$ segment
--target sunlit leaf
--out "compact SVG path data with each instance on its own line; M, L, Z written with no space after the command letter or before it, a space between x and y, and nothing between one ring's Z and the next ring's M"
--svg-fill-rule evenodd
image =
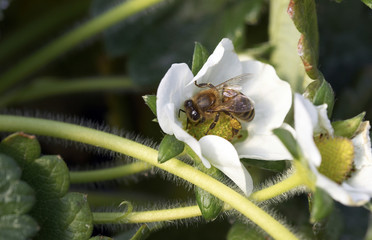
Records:
M365 112L362 113L352 118L345 120L343 120L332 122L332 127L334 128L334 132L335 136L339 136L348 138L352 138L362 122L365 115Z
M273 49L270 59L270 61L275 67L276 71L280 78L290 83L293 91L298 92L302 92L303 90L305 72L300 58L297 51L297 45L300 34L293 23L293 22L287 13L287 8L290 0L270 0L269 39Z
M372 9L372 0L360 0L371 9Z
M288 7L288 14L292 19L298 30L301 34L298 44L298 52L303 62L306 72L310 78L315 79L319 79L318 60L318 44L319 40L318 33L317 16L316 11L315 0L291 0Z

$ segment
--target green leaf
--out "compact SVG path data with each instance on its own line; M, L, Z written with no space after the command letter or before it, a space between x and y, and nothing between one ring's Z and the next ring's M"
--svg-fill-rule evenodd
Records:
M360 0L371 9L372 9L372 0Z
M35 202L35 198L34 191L28 184L22 181L16 180L18 181L12 181L8 183L8 188L4 188L0 189L0 215L15 214L23 214L28 212L33 206Z
M323 79L321 82L319 87L315 93L314 97L312 100L312 101L316 106L321 105L325 103L328 107L327 108L328 117L331 117L333 109L334 103L334 93L330 84Z
M61 225L64 230L64 235L72 237L68 239L87 239L90 237L93 230L93 219L88 202L87 201L86 195L81 193L71 192L64 196L61 200L62 204L60 209L63 214L64 221Z
M241 159L241 160L243 163L252 167L256 167L258 168L267 170L275 172L281 172L290 166L290 161L285 160L275 161L270 161L251 159Z
M35 197L33 189L26 183L19 180L21 176L21 170L13 159L5 155L0 154L0 211L0 215L16 214L18 215L26 213L31 209L35 202Z
M0 189L1 189L5 186L11 181L20 179L21 175L21 170L15 161L10 157L6 155L0 153L0 174L1 178L0 185Z
M207 60L209 56L208 50L204 47L201 43L195 42L192 64L192 72L194 75L195 77L200 70L204 64Z
M15 133L10 135L1 141L0 146L0 152L4 153L14 158L19 165L23 169L27 169L28 165L32 163L32 161L40 156L41 152L40 145L35 136L26 134L21 132Z
M302 154L301 149L292 134L287 130L283 128L277 128L273 130L273 132L280 140L282 142L293 157L294 159L299 160L301 159Z
M31 217L27 215L3 215L5 216L0 216L0 239L7 240L17 240L32 239L32 238L37 232L39 228L39 227L36 221Z
M256 229L251 226L240 222L235 222L229 230L227 236L226 240L252 240L250 239L259 240L263 240L268 239L268 236L263 236L262 231L258 232Z
M271 0L270 2L269 37L271 46L272 44L273 50L270 59L270 61L274 66L279 77L285 81L289 82L294 92L303 92L303 87L305 76L305 71L302 65L302 63L297 51L297 45L300 34L293 23L293 22L287 13L287 9L289 0Z
M311 211L310 221L313 223L321 221L327 217L328 217L331 212L332 212L334 204L333 200L324 190L320 188L316 188L316 190L312 197L311 202Z
M334 128L334 132L335 136L339 136L344 137L351 139L355 134L359 127L362 122L365 115L365 112L363 112L358 115L352 118L345 120L338 121L332 122L332 127Z
M52 155L45 155L35 160L24 172L24 177L27 181L36 191L38 196L38 200L45 199L52 199L62 197L66 194L69 188L70 181L69 178L69 172L67 167L65 163L60 156Z
M144 96L143 97L143 98L147 106L148 106L155 116L157 116L156 107L156 95L146 95Z
M318 35L317 16L316 11L315 0L291 0L289 4L287 12L292 19L294 23L301 35L300 39L298 43L298 52L303 62L306 72L310 78L314 79L318 79L320 74L318 68L318 45L319 39Z
M200 188L195 186L194 191L197 203L204 219L207 221L212 221L216 218L217 218L220 213L221 212L224 205L224 202L210 193ZM205 168L202 164L198 164L197 168L207 174L217 179L218 179L222 178L223 174L216 168L212 166L209 169Z
M38 141L34 137L20 133L12 135L3 140L0 146L1 151L8 152L14 156L23 166L22 178L35 190L36 200L34 207L31 209L30 214L38 222L40 229L35 239L88 239L92 232L93 227L92 222L92 215L85 195L78 193L67 193L69 186L69 171L64 161L58 156L49 156L47 155L40 157L40 147Z
M163 163L174 157L175 157L181 154L184 150L185 146L184 142L179 141L174 135L165 135L160 144L159 148L158 157L158 161L159 163Z
M315 104L313 105L317 105L327 104L327 111L328 117L331 117L333 111L334 101L334 93L330 84L323 78L321 74L319 75L321 76L319 81L314 81L309 84L305 90L304 95L307 98Z
M92 215L85 195L80 193L70 192L65 195L64 197L50 200L38 201L32 212L32 214L38 221L41 226L41 229L35 239L56 239L67 240L74 239L78 240L83 239L87 239L91 236L93 228L92 219Z

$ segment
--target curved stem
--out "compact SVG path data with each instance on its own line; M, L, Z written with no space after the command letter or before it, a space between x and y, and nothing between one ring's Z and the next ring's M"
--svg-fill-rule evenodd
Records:
M294 160L293 165L294 163L294 171L291 176L271 186L256 192L252 193L249 198L255 201L265 201L280 195L300 186L305 186L314 192L315 187L314 183L316 182L309 178L313 175L309 172L301 165L300 161Z
M130 175L148 170L151 168L151 165L141 162L136 162L134 163L128 164L121 166L114 167L105 169L94 170L80 171L70 171L70 183L81 183L94 182L110 180L123 177Z
M56 137L89 144L107 149L127 155L144 161L184 179L197 186L209 192L228 204L241 213L265 231L275 239L297 239L295 235L277 221L270 215L254 204L245 197L217 180L201 172L189 165L185 163L173 158L162 164L158 163L157 158L158 152L151 148L130 140L114 135L85 127L54 121L42 119L5 115L0 115L0 131L24 131L28 133Z
M128 223L139 223L165 221L183 219L202 216L202 215L197 205L193 206L162 210L158 210L139 212L133 212L120 222L115 220L123 213L117 212L101 212L93 213L93 222L98 224L109 223L119 223L123 222ZM253 193L248 197L255 201L263 201L268 200L289 191L294 188L301 186L305 186L314 191L315 189L314 181L304 176L311 176L311 174L304 174L305 168L298 161L294 162L295 170L292 175L280 182L271 186ZM232 210L229 205L225 204L223 211Z
M118 22L123 20L137 13L146 8L162 1L162 0L133 0L129 1L125 1L117 6L97 17L89 21L49 44L24 60L4 74L0 76L0 93L4 92L7 88L21 80L25 77L63 53L85 40Z

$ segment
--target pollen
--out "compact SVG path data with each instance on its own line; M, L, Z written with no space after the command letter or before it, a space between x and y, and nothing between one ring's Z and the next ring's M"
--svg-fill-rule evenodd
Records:
M352 143L349 139L342 137L337 137L333 138L325 136L320 136L314 138L315 143L321 154L322 160L320 167L318 168L319 172L336 182L340 184L348 177L351 171L353 166L354 152L354 148Z
M213 123L214 119L209 119L202 123L198 123L194 124L193 123L189 123L187 127L187 132L198 140L204 136L205 136L208 131L208 135L216 135L221 137L229 141L231 141L237 137L239 136L240 128L241 130L241 125L239 121L230 117L225 114L221 114L219 119L213 129L210 129L211 124Z

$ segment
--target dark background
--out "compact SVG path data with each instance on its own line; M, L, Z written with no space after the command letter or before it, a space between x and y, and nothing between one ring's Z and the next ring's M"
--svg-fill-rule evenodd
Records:
M138 134L157 143L161 140L162 134L158 124L153 122L154 116L144 103L142 96L148 94L155 94L158 83L172 63L185 62L190 65L195 41L199 41L211 52L222 37L233 38L237 50L251 48L268 41L268 1L260 0L248 1L228 0L206 1L190 1L168 1L115 26L75 47L72 51L67 52L18 84L15 88L22 87L45 76L56 77L65 81L88 77L125 76L129 76L137 88L91 93L67 94L18 103L10 103L1 110L7 113L20 112L25 115L46 117L59 120L77 122L83 121L84 125L93 126L88 120L92 120L99 129L109 126ZM372 27L372 11L358 0L345 0L341 3L325 0L317 1L317 6L320 42L320 53L319 68L336 93L336 99L333 120L350 118L363 111L367 112L366 119L372 120ZM14 0L10 1L0 0L0 45L18 31L36 21L44 18L44 23L58 14L62 15L61 20L52 27L42 31L28 41L24 46L5 58L0 58L0 73L9 69L25 57L67 32L73 29L114 5L114 1L54 1L38 0L28 1ZM110 209L126 197L133 201L144 198L151 202L160 202L164 200L174 202L192 199L192 192L151 172L134 177L105 183L72 186L73 188L86 192L92 192L92 209L105 205ZM61 154L71 169L86 169L115 165L112 154L81 149L78 145L58 142L40 138L44 154ZM190 228L185 228L180 225L161 230L151 235L151 239L225 239L231 221L226 218L204 225L202 220L189 223ZM368 213L360 209L352 212L347 208L339 206L341 214L345 216L343 233L344 239L355 239L362 238L367 226ZM306 206L306 197L302 196L276 206L294 225L307 220L306 212L291 217L289 207ZM111 236L116 227L110 226L103 229L97 228L94 234L103 233ZM110 194L104 198L103 202L94 197L93 191L97 193ZM360 231L355 231L355 222L364 222L359 225ZM268 55L263 53L260 57L264 59ZM353 213L353 222L349 217Z

